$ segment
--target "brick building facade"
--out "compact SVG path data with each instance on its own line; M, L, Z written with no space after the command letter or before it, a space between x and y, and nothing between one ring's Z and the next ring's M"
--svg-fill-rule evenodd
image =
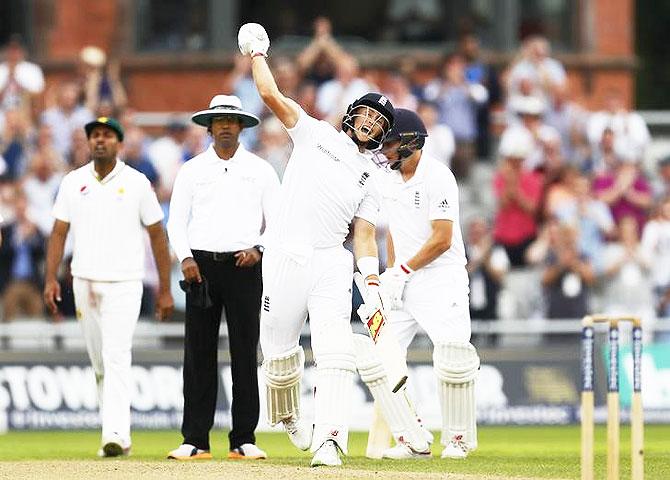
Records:
M213 93L222 88L224 76L231 65L233 49L204 53L136 53L131 46L132 33L136 20L133 0L98 2L77 0L37 1L33 14L32 43L36 58L46 69L48 83L52 85L73 75L77 53L84 45L96 45L118 57L121 62L124 82L129 95L129 104L139 111L192 111L207 103ZM557 56L562 60L568 69L571 88L575 98L594 108L599 107L606 92L613 88L622 91L629 104L633 104L635 59L634 50L634 5L632 0L574 0L575 8L579 10L577 25L580 45L576 52ZM381 51L371 55L360 55L363 67L380 68L394 59L394 52ZM414 53L428 71L437 60L440 53L415 51ZM503 68L511 59L513 52L489 54L489 60Z

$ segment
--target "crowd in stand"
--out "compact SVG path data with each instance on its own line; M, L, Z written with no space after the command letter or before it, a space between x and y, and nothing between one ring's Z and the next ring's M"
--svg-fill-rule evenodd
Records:
M350 101L371 90L385 93L395 106L416 110L425 123L429 134L424 150L451 167L463 192L461 211L471 278L471 311L475 319L578 318L589 312L640 314L649 325L654 318L670 314L670 159L659 161L653 171L644 170L642 161L652 138L641 116L625 108L622 91L610 90L601 111L589 111L572 99L564 66L552 56L549 43L541 36L527 37L511 64L499 71L482 61L477 36L465 33L437 68L434 77L426 79L412 59L402 58L392 71L366 70L335 41L328 19L316 19L313 39L295 58L274 56L271 60L280 90L300 103L308 113L337 125ZM98 116L118 117L126 130L122 160L147 175L166 211L175 177L181 164L207 147L206 129L174 120L160 136L151 136L135 124L133 107L128 102L118 64L94 47L83 48L76 77L46 89L41 67L27 60L21 41L14 38L5 46L0 71L0 214L3 218L0 254L0 300L3 321L24 316L42 316L43 259L52 222L51 207L63 174L90 161L83 124ZM251 79L248 59L236 57L232 71L222 77L220 92L238 95L246 110L264 119L259 128L243 130L243 144L266 160L282 175L292 146L280 123L266 111ZM144 314L150 314L156 269L148 265ZM492 135L493 112L505 119L502 134ZM61 272L65 292L69 283L67 271ZM64 314L73 313L73 306L64 300ZM475 174L476 170L491 171L488 177Z

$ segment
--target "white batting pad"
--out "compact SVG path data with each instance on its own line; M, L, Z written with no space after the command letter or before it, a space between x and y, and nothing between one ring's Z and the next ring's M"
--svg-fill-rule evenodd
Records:
M345 353L333 353L331 354L322 354L318 357L316 367L315 406L315 425L312 440L311 452L314 453L326 440L331 439L336 442L343 454L347 455L348 447L348 431L350 406L355 370L355 361L353 355Z
M384 366L373 342L368 336L355 334L354 343L356 355L356 365L363 381L369 388L383 415L394 438L398 442L407 442L414 450L425 451L429 446L424 436L417 418L405 396L404 390L400 393L393 393Z
M366 449L366 457L374 459L381 459L384 451L392 447L393 435L383 415L379 406L379 402L375 401L373 408L373 414L368 435L368 439Z
M480 363L476 350L470 343L458 342L436 343L433 354L434 369L438 379L438 389L442 413L442 426L441 443L446 446L455 435L462 435L464 440L471 450L475 449L477 445L476 414L474 391L474 382Z
M262 368L265 378L267 393L267 414L269 422L273 426L282 420L292 416L299 417L300 394L300 381L304 368L304 350L298 345L296 348L282 355L265 359L263 363Z

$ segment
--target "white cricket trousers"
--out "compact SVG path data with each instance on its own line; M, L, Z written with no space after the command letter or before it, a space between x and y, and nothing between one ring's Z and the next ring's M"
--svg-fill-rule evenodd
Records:
M111 436L116 434L120 437L125 448L130 446L131 359L132 339L139 315L143 288L141 281L100 282L74 277L73 286L77 316L81 324L85 339L88 353L96 378L99 406L101 418L103 442Z
M309 313L312 351L316 365L316 383L314 420L315 428L313 437L312 452L328 439L335 440L346 455L347 447L351 393L355 370L353 335L350 323L353 264L352 254L341 246L315 250L309 258L297 258L275 249L266 249L263 260L263 299L261 307L260 340L262 351L265 359L283 354L295 348L298 344L301 330Z
M389 322L397 336L401 347L406 350L420 327L424 330L434 344L438 342L469 342L471 337L471 324L469 310L469 279L464 266L448 265L449 266L429 267L418 270L410 279L404 290L402 309L389 312Z

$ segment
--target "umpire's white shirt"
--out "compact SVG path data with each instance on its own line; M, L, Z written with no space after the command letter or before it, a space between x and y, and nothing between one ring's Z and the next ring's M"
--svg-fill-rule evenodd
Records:
M228 252L242 250L264 242L260 240L264 219L267 226L271 222L276 205L279 182L276 172L269 163L247 150L240 144L232 158L225 160L220 158L212 146L182 165L176 177L171 198L167 229L171 245L180 262L192 255L191 250L201 250L213 252Z
M293 149L281 185L279 208L276 221L269 225L268 236L273 245L286 253L308 258L314 248L328 248L342 245L348 233L349 225L354 217L360 217L375 225L380 207L380 194L372 175L375 168L369 153L360 153L357 146L346 133L337 131L331 124L311 118L301 108L296 126L287 130L293 142Z
M72 276L97 281L118 281L141 280L144 275L144 257L145 247L142 227L154 224L163 219L163 213L148 179L138 171L117 160L115 167L106 177L99 179L92 162L67 174L61 183L53 209L53 214L56 219L69 223L73 241Z
M431 220L449 220L453 222L451 247L424 268L447 265L466 265L466 259L459 217L459 201L457 184L453 173L443 164L424 152L423 153L413 177L405 182L400 172L384 169L379 171L383 185L383 211L388 220L397 264L407 261L415 255L432 235Z

